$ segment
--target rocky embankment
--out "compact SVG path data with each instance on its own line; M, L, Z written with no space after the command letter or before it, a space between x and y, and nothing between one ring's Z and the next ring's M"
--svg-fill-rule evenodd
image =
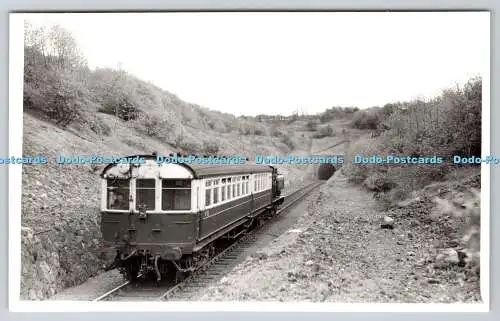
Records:
M256 300L279 301L378 302L437 303L442 302L475 302L480 300L479 279L477 272L470 269L470 262L464 257L463 242L460 238L463 223L444 212L436 213L435 195L455 200L459 197L465 198L465 193L454 189L464 183L446 184L447 188L435 186L423 191L420 198L416 197L388 212L382 210L376 200L369 194L350 184L339 173L323 186L317 199L310 201L308 210L293 228L273 241L271 245L250 257L219 282L201 291L190 299L197 300ZM468 185L474 185L478 178L472 178Z

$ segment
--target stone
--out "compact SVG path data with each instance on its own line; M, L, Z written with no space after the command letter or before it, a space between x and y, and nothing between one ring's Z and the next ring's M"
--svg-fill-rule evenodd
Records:
M383 218L383 222L381 224L381 228L389 229L393 229L394 227L394 219L388 216L386 216Z
M435 265L436 267L441 268L452 265L456 265L460 263L458 252L455 250L450 248L445 250L444 250L436 256Z
M428 283L431 284L439 284L440 282L439 280L435 279L431 279L433 278L429 279L428 278Z

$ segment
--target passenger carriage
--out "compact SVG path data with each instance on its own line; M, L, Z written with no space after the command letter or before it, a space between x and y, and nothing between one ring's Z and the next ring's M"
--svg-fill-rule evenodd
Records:
M101 229L105 243L117 249L116 265L131 280L148 272L155 272L159 282L161 275L170 275L176 271L186 272L193 271L216 252L218 242L222 239L236 238L252 226L254 222L264 215L273 215L284 200L280 193L284 180L279 176L275 167L264 165L214 165L157 163L155 155L144 155L144 164L109 164L102 173Z

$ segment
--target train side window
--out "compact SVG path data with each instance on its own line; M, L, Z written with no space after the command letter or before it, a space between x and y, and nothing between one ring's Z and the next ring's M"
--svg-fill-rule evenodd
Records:
M249 181L249 176L246 176L245 189L247 195L250 194L250 191L249 186L250 188Z
M211 180L207 180L205 183L205 189L206 187L205 194L205 206L207 206L211 205L212 201L211 200L213 188L212 190L211 185Z
M162 182L162 210L191 210L191 180L183 180L181 179L177 180L167 179L163 179Z
M138 210L141 205L145 205L147 210L155 210L155 179L136 179L136 209Z
M129 210L129 198L130 184L130 180L126 179L107 179L107 208L117 210Z
M232 178L228 178L227 181L227 198L228 200L232 199L232 182L233 182Z
M219 199L219 188L218 183L219 185L219 181L218 179L213 181L214 188L213 191L213 204L214 204L218 203Z
M239 178L237 179L236 190L236 194L238 198L241 195L240 192L241 178Z
M221 202L225 201L226 199L226 179L222 179L221 182Z

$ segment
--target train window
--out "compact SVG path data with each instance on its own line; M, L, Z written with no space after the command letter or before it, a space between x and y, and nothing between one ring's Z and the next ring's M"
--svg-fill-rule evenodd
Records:
M141 205L145 205L147 210L155 210L155 179L136 179L136 209L138 210Z
M228 184L227 189L227 198L228 200L232 199L232 179L230 178L227 179Z
M205 205L207 206L211 205L211 197L213 189L209 188L207 188L205 192Z
M205 191L205 206L207 206L211 205L211 197L213 189L211 187L211 180L207 180L205 183L206 188Z
M191 206L191 180L170 180L166 179L162 181L162 210L190 210Z
M226 185L226 179L221 179L221 200L222 202L225 201L226 197L226 188L225 183Z
M130 181L126 179L107 179L107 208L117 210L129 210L129 199Z
M214 204L218 203L219 195L219 187L215 187L213 190L213 204Z
M218 185L219 183L219 179L213 179L212 182L213 187L212 196L212 204L214 204L218 203L219 199L219 189Z

